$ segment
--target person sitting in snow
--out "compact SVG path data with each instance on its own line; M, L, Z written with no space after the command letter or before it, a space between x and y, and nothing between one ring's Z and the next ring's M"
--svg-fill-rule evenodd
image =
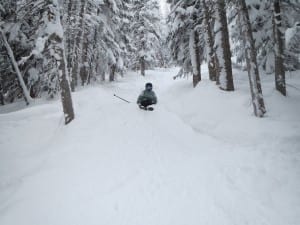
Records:
M137 103L141 109L145 109L145 110L149 109L152 110L154 109L150 107L148 109L148 106L152 105L157 103L157 99L156 95L152 89L153 87L152 83L146 83L145 88L145 90L140 94L138 98Z

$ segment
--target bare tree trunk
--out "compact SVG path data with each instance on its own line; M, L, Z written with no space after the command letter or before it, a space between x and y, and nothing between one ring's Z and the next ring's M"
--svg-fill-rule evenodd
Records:
M90 65L90 71L89 75L88 84L90 84L90 81L93 76L94 80L96 75L97 76L100 69L99 60L100 62L99 58L100 58L98 50L97 52L98 44L98 26L97 26L93 29L95 29L94 33L93 42L92 53L92 57L89 63ZM98 10L97 8L97 16L99 16L100 12L99 8Z
M217 63L215 55L214 44L214 36L213 34L211 21L210 12L209 8L206 3L206 0L203 0L204 16L204 21L206 29L206 44L208 48L208 62L209 78L211 81L215 81L217 80L217 76L218 70L216 63Z
M253 36L249 15L247 6L245 0L239 0L239 6L240 4L239 10L241 17L240 25L242 30L242 34L245 48L245 53L249 80L251 93L253 107L255 116L259 117L263 117L266 112L262 91L260 78L258 66L257 61L257 56L256 52L255 43Z
M112 81L110 82L115 81L115 74L116 68L116 64L114 64L110 66L110 67L109 81Z
M284 56L284 35L282 31L281 32L282 26L281 9L280 4L280 0L274 0L274 14L275 12L274 18L274 22L273 20L274 26L275 47L275 82L276 88L282 95L286 96L286 88L285 77Z
M67 8L66 13L64 20L65 40L66 42L65 47L66 45L65 53L66 51L67 65L68 73L71 74L71 70L72 66L71 67L72 61L72 57L73 57L71 52L72 46L72 40L74 40L74 38L72 38L72 21L71 17L75 15L72 15L72 11L73 5L77 5L76 4L72 4L72 0L68 0L64 2L67 5L63 6Z
M76 34L78 19L79 15L78 15L77 11L79 4L78 5L78 0L68 0L67 5L67 21L65 34L67 46L66 52L68 73L71 79L71 87L72 91L75 91L75 87L77 84L77 76L74 81L73 79L74 79L72 75L73 73L74 63L76 60L76 45L75 47L76 41Z
M59 77L61 92L61 97L63 108L64 116L66 125L70 123L75 117L74 113L72 100L70 86L69 87L69 82L67 78L67 71L65 63L65 58L63 50L63 48L57 50L58 54L60 54L63 56L59 63L59 68L58 66L59 72Z
M85 31L84 34L84 41L83 41L81 54L80 73L81 83L83 87L87 82L88 78L88 49L87 36Z
M105 81L105 72L103 70L101 73L101 81Z
M227 22L226 9L225 0L218 0L217 3L217 13L218 17L217 20L218 20L221 32L221 42L219 48L220 51L218 56L220 69L220 89L228 91L234 91L234 87L232 71L231 56L230 46L229 39L228 26Z
M47 45L49 45L50 53L56 61L58 75L61 92L61 99L63 107L64 117L66 125L70 123L75 117L73 107L71 93L70 86L68 78L68 72L66 62L65 50L64 49L63 35L56 32L53 32L48 39ZM53 23L55 27L56 26L60 26L62 30L59 10L57 5L53 3L53 7L57 7L56 12L48 9L47 15L48 20L49 18L49 23Z
M4 45L12 63L14 69L17 75L18 80L23 92L23 94L26 104L29 105L29 104L32 100L32 99L24 81L22 75L20 71L17 63L12 50L8 42L4 33L0 27L0 37L2 38Z
M219 59L219 55L222 55L220 54L219 54L222 50L220 45L216 45L217 42L221 40L221 31L219 30L217 31L215 31L214 40L214 47L213 52L214 50L213 58L214 64L215 62L216 70L216 85L220 85L220 77L221 69ZM220 23L218 22L219 21L215 22L214 26L215 26Z
M220 85L220 69L218 57L216 52L215 51L214 49L214 54L213 59L215 66L216 80L216 84L219 85Z
M193 86L196 87L197 85L201 80L201 63L199 46L199 37L197 32L193 30L192 30L190 34L189 46L189 50L191 58L192 67L193 75Z
M4 97L3 92L2 86L0 83L0 103L1 105L5 105Z
M79 6L80 8L79 0L69 0L68 5L68 20L69 24L67 24L68 28L64 33L68 33L66 37L67 45L68 50L66 51L67 57L67 63L69 76L71 80L70 84L72 92L74 92L78 81L76 76L74 76L74 70L78 69L78 63L77 48L78 48L77 44L77 40L78 32L80 32L77 27L80 20L78 10Z
M143 55L140 59L141 75L144 76L145 76L145 66L146 68L145 63L145 58Z
M84 16L86 8L86 0L81 0L80 10L79 17L79 22L80 24L78 28L78 32L75 40L74 49L74 67L72 71L72 80L71 87L72 91L75 91L75 88L78 84L78 78L80 70L80 66L82 52L84 32L84 22L85 24Z
M219 57L222 58L223 56L223 50L221 44L222 35L221 34L221 26L218 18L217 12L218 13L216 9L214 13L216 16L214 24L214 61L216 64L216 84L219 85L220 85L220 77L221 69L219 61Z

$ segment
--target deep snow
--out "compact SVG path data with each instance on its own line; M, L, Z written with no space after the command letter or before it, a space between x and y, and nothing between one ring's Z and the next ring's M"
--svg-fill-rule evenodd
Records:
M263 89L268 112L265 118L254 118L252 111L247 76L244 72L235 71L235 92L228 93L220 91L206 78L193 90L191 80L172 80L172 76L176 74L177 68L149 71L146 78L139 77L136 73L130 73L124 78L115 83L92 87L76 92L73 97L77 120L64 127L60 101L39 103L15 112L10 112L14 105L0 107L0 209L0 225L117 225L121 224L136 225L235 225L300 225L300 73L295 73L287 76L288 83L294 87L288 87L288 98L283 97L274 90L273 76L263 76ZM159 101L153 112L139 110L134 103L144 84L149 81L153 82ZM133 102L129 104L114 97L115 93ZM202 71L206 77L208 71Z

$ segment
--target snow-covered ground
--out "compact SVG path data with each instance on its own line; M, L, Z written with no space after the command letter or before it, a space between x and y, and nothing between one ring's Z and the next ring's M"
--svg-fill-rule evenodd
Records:
M191 80L172 80L172 76L176 74L177 68L149 71L146 78L139 77L136 73L129 73L126 78L115 83L92 87L79 91L73 95L74 104L76 112L76 120L67 126L63 125L61 103L57 101L40 103L15 112L9 112L14 106L0 107L0 205L0 225L7 225L221 225L300 225L300 73L287 75L288 87L288 98L283 97L274 90L273 76L263 77L263 89L268 112L265 118L257 118L253 116L247 77L244 72L235 71L235 84L237 91L230 93L223 92L205 78L195 90L191 86ZM142 111L136 107L135 102L146 81L152 81L160 102L153 112ZM114 97L114 93L133 102L129 104Z

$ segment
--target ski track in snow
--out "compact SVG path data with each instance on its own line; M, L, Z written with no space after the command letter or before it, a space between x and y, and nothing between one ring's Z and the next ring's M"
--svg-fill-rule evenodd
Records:
M63 125L60 102L55 101L37 105L15 112L0 114L0 225L7 225L103 225L194 225L220 225L296 225L300 224L300 171L299 138L300 128L299 119L300 107L295 107L286 111L296 110L285 117L284 110L274 104L274 95L281 105L284 101L272 91L271 82L265 81L267 105L272 109L265 119L254 118L251 114L250 94L248 93L246 76L237 76L238 89L236 93L223 93L204 78L196 90L191 88L191 80L172 81L172 75L176 74L177 68L172 69L148 71L146 78L140 77L135 73L129 73L126 79L114 83L91 87L76 92L73 96L76 120L67 126ZM142 111L134 104L138 95L147 81L152 81L159 101L153 112ZM295 92L290 92L290 105L299 104L300 95ZM131 101L130 105L112 96L116 94ZM296 80L300 84L300 79Z

